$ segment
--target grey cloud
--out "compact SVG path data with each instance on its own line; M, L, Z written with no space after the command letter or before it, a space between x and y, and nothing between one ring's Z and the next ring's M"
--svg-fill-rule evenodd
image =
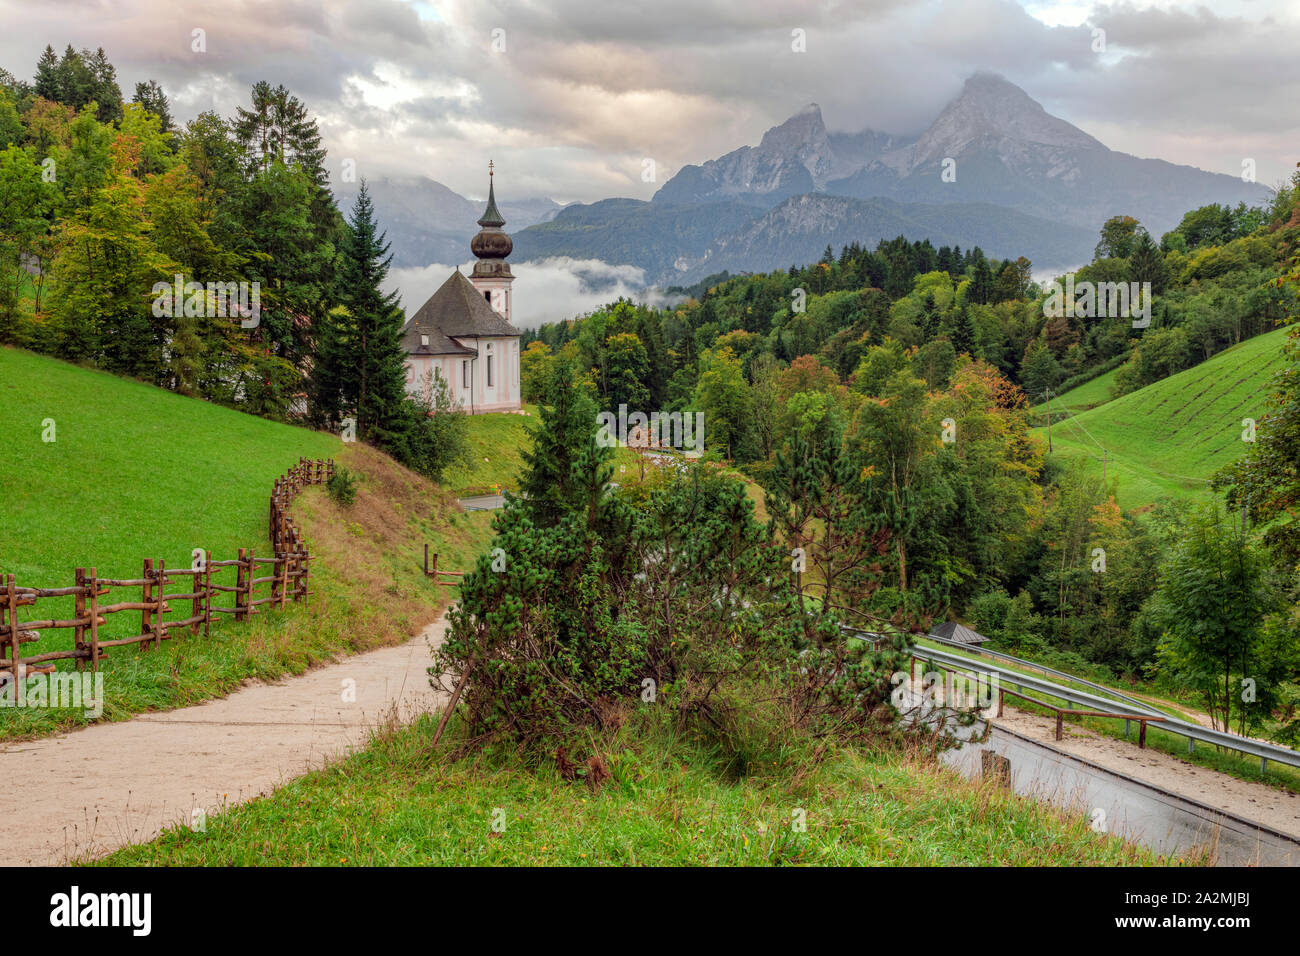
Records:
M646 198L675 170L750 143L809 101L817 101L833 129L919 133L976 68L1000 71L1053 111L1126 151L1216 168L1244 149L1257 150L1264 182L1293 168L1297 123L1292 106L1300 90L1293 54L1300 32L1280 0L1273 21L1220 15L1190 6L1166 10L1121 4L1096 6L1089 22L1078 27L1047 27L1010 0L943 0L813 3L742 0L667 0L657 3L507 0L489 5L461 0L438 5L442 21L423 20L402 0L250 0L214 7L191 0L118 0L95 5L0 0L13 28L0 37L0 65L28 77L43 45L105 46L128 92L136 80L154 77L170 92L182 120L213 105L227 116L259 78L287 85L319 114L327 148L341 148L377 173L429 175L462 192L481 192L481 165L489 155L503 162L503 182L559 198L592 200L618 194ZM353 77L381 86L376 73L385 63L411 79L414 97L385 107L365 101ZM1101 58L1091 51L1091 27L1104 26L1115 53ZM208 29L208 54L189 53L191 27ZM640 159L649 156L659 165L658 183L640 182ZM808 30L808 54L790 52L790 29ZM489 51L492 28L507 29L507 53Z

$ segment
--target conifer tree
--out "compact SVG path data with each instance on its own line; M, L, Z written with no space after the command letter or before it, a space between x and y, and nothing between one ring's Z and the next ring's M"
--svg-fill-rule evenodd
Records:
M957 355L966 354L976 358L976 329L968 307L963 305L958 312L951 337L953 346Z
M339 290L339 301L347 315L330 317L340 325L329 334L338 336L330 343L330 352L318 358L333 365L339 377L342 403L355 411L357 438L386 448L398 443L411 418L403 407L406 398L405 352L401 340L403 320L397 295L382 290L391 261L385 236L377 232L372 201L363 180L354 205L342 252L342 280Z
M48 43L38 61L33 90L34 94L48 100L58 102L60 95L60 84L58 71L59 57Z
M170 111L169 101L162 88L156 81L151 80L146 82L137 82L132 102L140 104L150 112L159 117L161 123L160 127L162 132L171 132L174 128L174 123Z
M553 526L565 515L580 509L585 501L589 506L612 475L611 450L597 443L597 406L588 388L578 382L574 366L564 359L555 363L547 383L545 400L540 410L540 427L535 430L532 450L522 454L526 467L521 486L532 521L539 526Z

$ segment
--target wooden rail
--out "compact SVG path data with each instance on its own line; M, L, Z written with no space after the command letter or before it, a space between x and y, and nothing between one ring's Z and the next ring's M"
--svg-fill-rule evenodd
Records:
M427 542L424 546L424 574L428 577L435 577L439 575L451 576L459 578L464 576L465 572L448 570L439 570L437 566L438 562L438 553L430 554ZM460 581L435 580L436 584L447 586L459 586Z
M258 558L252 549L239 549L238 558L213 561L209 551L196 552L190 568L167 568L162 560L143 559L141 577L132 579L99 578L95 567L76 569L72 587L52 588L19 587L12 573L0 578L0 670L22 673L28 665L71 659L80 671L88 662L94 671L108 648L137 644L142 651L157 648L175 632L209 636L213 615L228 614L243 622L265 604L283 608L288 601L300 602L311 593L308 587L311 556L287 510L302 487L327 481L334 471L334 461L301 459L275 482L270 498L269 530L273 556ZM24 656L22 646L36 642L43 631L70 628L74 633L74 648ZM20 620L20 608L37 606L41 600L74 597L72 619L44 618L33 610L31 620ZM140 613L139 633L130 637L101 639L100 632L111 614ZM213 600L225 601L221 594L233 594L232 606L219 606ZM234 582L229 584L228 569L234 569ZM185 614L179 618L165 619L168 614ZM215 579L227 573L224 583Z

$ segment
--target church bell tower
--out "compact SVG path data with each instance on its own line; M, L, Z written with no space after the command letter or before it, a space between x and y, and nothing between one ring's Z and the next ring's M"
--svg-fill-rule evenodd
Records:
M489 161L489 195L487 209L477 223L481 228L471 242L471 249L477 259L470 276L470 282L479 293L508 323L511 319L512 303L511 286L514 278L506 259L512 251L512 240L501 228L506 224L495 203L493 178L494 174L493 163Z

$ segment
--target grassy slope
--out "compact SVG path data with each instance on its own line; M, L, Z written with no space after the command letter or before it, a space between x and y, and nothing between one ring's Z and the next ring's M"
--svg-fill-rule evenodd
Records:
M736 781L718 755L660 728L626 728L606 760L612 778L596 790L548 768L524 768L515 756L446 762L426 749L433 722L427 718L415 726L385 732L366 750L260 798L208 818L206 833L175 827L149 843L123 849L102 861L110 865L710 865L1141 865L1159 860L1141 847L1090 832L1084 813L1064 815L1036 802L982 785L920 758L842 750L818 762L788 748L748 764L748 773ZM806 832L795 832L791 822L797 809L805 812ZM504 831L493 832L493 810L503 810Z
M343 510L319 488L306 489L293 507L314 555L310 596L304 604L260 615L244 626L222 616L207 639L185 635L167 641L158 653L116 648L105 659L106 719L124 719L142 711L183 706L233 691L248 677L273 679L331 658L401 641L435 618L451 594L424 579L419 566L424 542L440 554L443 568L466 568L489 538L489 514L461 514L446 493L371 449L248 415L26 353L0 349L0 428L16 438L17 452L0 474L0 571L17 573L18 584L50 587L71 585L74 567L96 565L101 575L138 576L145 555L188 566L190 549L201 544L222 558L247 545L267 553L266 512L271 482L300 455L330 455L360 473L358 502ZM0 738L38 736L85 722L81 711L0 709ZM71 646L71 630L47 631L27 652ZM110 616L115 633L137 633L141 618L131 611ZM57 442L40 443L40 421L56 418ZM71 617L71 599L41 603L62 618Z
M1102 447L1110 454L1107 474L1115 485L1118 504L1128 509L1141 509L1166 496L1200 496L1208 493L1208 480L1218 469L1242 454L1242 418L1260 418L1266 407L1271 377L1283 362L1282 346L1289 330L1280 329L1244 342L1199 365L1052 426L1052 439L1056 455L1081 462L1086 469L1100 474ZM1074 389L1062 401L1080 401ZM1035 431L1045 439L1045 428Z
M1066 408L1072 411L1080 411L1092 408L1110 401L1112 397L1111 387L1119 369L1115 369L1094 378L1058 396L1054 397L1051 404L1054 409ZM1033 410L1035 414L1042 414L1047 406L1039 403Z
M503 490L518 491L518 478L523 466L522 452L532 444L528 434L538 423L536 406L525 406L524 415L499 413L471 416L468 439L469 449L467 460L448 469L443 476L445 485L461 495L491 493L493 485L499 485Z
M443 483L461 496L491 493L496 489L515 492L519 491L519 479L524 466L523 452L531 446L531 432L540 425L537 406L525 405L524 414L498 413L472 416L469 421L468 443L469 449L466 460L446 470ZM614 449L612 481L619 482L630 480L627 475L638 473L641 463L638 454L622 446Z
M161 559L173 567L189 567L192 548L207 548L215 558L233 557L239 546L266 546L266 510L272 482L300 457L337 457L344 447L336 437L276 423L145 385L14 349L0 348L0 432L8 437L6 462L0 473L0 572L15 573L20 586L70 587L76 566L95 566L101 576L139 578L143 557ZM55 419L56 441L42 442L42 420Z

